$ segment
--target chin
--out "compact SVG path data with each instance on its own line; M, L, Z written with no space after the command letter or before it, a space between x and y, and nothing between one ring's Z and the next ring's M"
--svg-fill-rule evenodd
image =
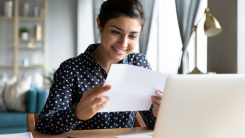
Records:
M113 59L118 62L124 59L125 57L126 56L120 57L122 56L118 57L114 57Z
M119 62L124 59L122 58L114 58L115 61Z

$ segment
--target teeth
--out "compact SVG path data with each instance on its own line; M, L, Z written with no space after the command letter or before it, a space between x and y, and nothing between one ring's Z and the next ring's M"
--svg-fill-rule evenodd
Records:
M120 52L124 52L124 50L122 50L115 48L116 50Z

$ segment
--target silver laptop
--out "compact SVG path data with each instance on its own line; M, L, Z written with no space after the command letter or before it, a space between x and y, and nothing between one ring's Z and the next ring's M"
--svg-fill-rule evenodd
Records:
M173 75L168 78L160 107L160 109L154 131L153 138L245 138L245 75ZM144 138L153 137L149 134L144 135L140 134L133 136L137 137ZM124 138L126 136L117 138Z
M153 138L245 138L245 75L175 75L169 77L166 86L160 107L160 109L154 132Z

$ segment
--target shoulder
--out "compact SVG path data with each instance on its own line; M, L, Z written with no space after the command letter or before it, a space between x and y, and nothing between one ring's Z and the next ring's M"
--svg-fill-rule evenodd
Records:
M75 73L79 71L80 70L78 69L83 67L80 57L79 59L79 56L71 58L70 58L62 62L59 67L55 73L56 77L58 75L63 77L61 78L67 78L71 79L74 78Z
M134 65L142 67L151 69L149 62L144 54L138 53L132 52L134 53L130 53L127 57L128 64Z
M60 64L60 67L66 68L70 68L75 67L82 64L82 57L83 53L81 54L80 55L76 57L70 58L64 61Z

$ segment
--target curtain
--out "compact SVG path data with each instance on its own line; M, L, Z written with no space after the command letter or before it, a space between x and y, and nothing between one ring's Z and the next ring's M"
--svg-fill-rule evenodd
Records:
M93 17L94 31L94 39L95 43L100 43L100 34L99 30L97 26L97 20L96 20L98 16L100 11L100 7L105 0L93 0Z
M197 12L199 7L200 1L201 0L175 0L176 4L177 17L178 19L180 33L183 46L182 49L182 53L181 62L178 71L179 74L185 74L189 72L189 55L187 49L190 37L191 34L194 29L194 24L196 17Z
M157 14L153 12L156 5L155 6L155 1L157 0L139 0L141 3L143 7L145 13L146 21L140 37L139 42L139 52L142 54L146 55L148 47L149 35L151 27L152 18L153 14Z

